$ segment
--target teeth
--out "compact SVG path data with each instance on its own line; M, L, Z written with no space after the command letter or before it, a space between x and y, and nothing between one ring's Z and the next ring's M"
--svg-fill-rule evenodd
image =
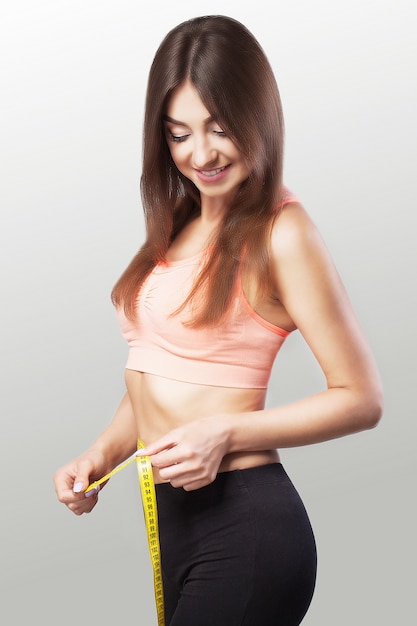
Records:
M201 170L202 174L209 177L211 176L215 176L216 175L225 169L225 167L222 167L215 170L211 170L207 171Z

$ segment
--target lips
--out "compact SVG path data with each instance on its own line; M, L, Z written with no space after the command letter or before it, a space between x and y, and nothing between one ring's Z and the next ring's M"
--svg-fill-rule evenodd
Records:
M200 173L205 176L210 177L214 176L224 171L227 166L226 166L212 170L199 170Z
M232 164L228 164L228 165L221 167L213 169L207 170L202 170L196 169L195 172L200 181L207 183L215 183L219 182L228 175L228 172Z

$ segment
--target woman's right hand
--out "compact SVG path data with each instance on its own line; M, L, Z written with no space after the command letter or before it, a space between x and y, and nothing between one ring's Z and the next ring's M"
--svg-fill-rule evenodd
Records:
M95 450L89 450L79 457L58 469L54 475L53 480L58 500L67 506L74 514L79 515L91 512L98 500L99 487L84 493L90 483L98 479L106 473L107 468L103 454Z

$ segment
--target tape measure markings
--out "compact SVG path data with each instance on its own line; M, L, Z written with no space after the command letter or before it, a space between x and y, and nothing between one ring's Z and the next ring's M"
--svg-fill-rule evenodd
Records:
M138 456L138 451L145 447L144 443L138 438L137 446L138 450L123 462L117 466L110 472L98 480L91 483L87 488L85 494L104 482L136 460L141 496L146 528L149 552L153 571L154 585L154 591L158 626L165 626L163 586L162 580L161 557L158 524L158 519L156 495L151 462L149 456Z
M158 626L164 626L164 605L160 549L156 495L152 469L149 455L142 457L137 457L137 468L141 492L148 542L149 553L153 570L154 582L154 593L155 597ZM138 439L138 449L144 448L144 444Z

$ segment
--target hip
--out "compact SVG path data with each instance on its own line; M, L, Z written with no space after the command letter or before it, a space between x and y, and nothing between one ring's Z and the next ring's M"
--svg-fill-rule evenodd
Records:
M221 604L223 614L228 610L228 617L208 619L200 623L237 624L299 624L311 600L315 582L317 561L315 539L308 515L298 492L280 462L255 467L219 473L214 482L198 490L188 492L174 488L168 483L156 485L158 504L162 567L168 615L180 610L179 598L186 597L198 603L200 617L205 602L204 614L210 615ZM197 623L195 619L178 623Z

